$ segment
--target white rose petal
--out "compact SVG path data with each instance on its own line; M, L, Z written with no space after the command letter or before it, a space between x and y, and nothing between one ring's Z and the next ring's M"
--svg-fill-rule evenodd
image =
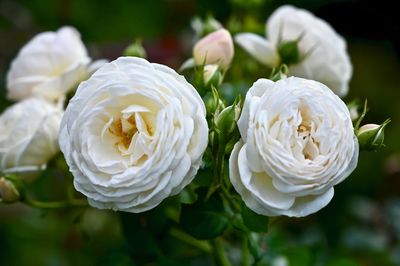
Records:
M201 163L202 155L208 145L208 129L204 104L198 93L184 78L168 67L150 63L144 59L132 57L122 57L112 62L105 64L86 81L81 83L75 95L68 105L62 122L60 136L60 147L73 174L75 188L87 196L91 205L98 208L120 210L137 213L148 210L156 206L167 197L179 193L194 177Z
M268 40L256 34L250 33L240 33L235 36L235 40L237 44L238 44L244 49L251 55L261 63L272 67L276 67L279 65L280 59L275 45L271 44Z
M292 216L306 216L319 210L328 204L332 198L334 193L333 186L344 180L356 167L358 156L358 143L355 136L350 115L346 105L326 86L318 82L295 77L291 77L277 82L263 79L258 80L248 91L241 116L238 122L239 130L242 138L235 146L230 158L230 178L233 185L248 207L260 214L271 216L283 215Z
M35 98L28 98L9 107L0 117L0 170L3 172L18 172L39 170L59 151L58 142L59 128L63 112L58 108L44 100Z
M88 76L87 67L90 61L85 47L80 38L79 32L75 29L71 27L63 27L55 32L44 32L37 35L24 46L11 64L11 67L7 75L7 80L8 98L15 100L20 100L35 95L39 95L50 100L60 99L74 86Z
M339 35L335 31L328 23L305 10L286 5L277 9L270 17L267 22L267 37L262 44L262 38L256 38L252 33L244 33L238 34L235 38L237 43L259 61L271 67L276 67L276 55L271 46L278 48L281 43L291 41L299 40L298 46L301 60L296 64L289 65L289 74L295 76L316 80L323 83L333 90L336 94L342 97L348 93L348 85L352 75L352 67L348 53L345 40Z

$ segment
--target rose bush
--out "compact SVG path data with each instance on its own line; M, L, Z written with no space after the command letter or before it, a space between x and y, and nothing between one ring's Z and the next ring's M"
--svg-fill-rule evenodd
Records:
M308 11L290 6L286 5L279 8L269 17L266 27L267 39L261 37L252 33L241 33L236 35L235 40L238 44L260 62L271 67L276 67L282 62L282 55L278 54L279 49L284 43L296 41L298 51L290 51L298 54L298 62L289 63L290 75L316 80L323 83L335 92L338 96L345 96L348 92L348 86L352 73L352 66L347 51L345 40L339 35L335 31L330 25L323 20L316 17Z
M349 112L345 104L326 86L318 82L294 77L275 82L261 78L249 90L246 97L242 113L238 122L241 139L235 146L230 158L230 179L235 189L241 196L248 207L259 214L270 216L284 215L291 216L306 216L319 210L328 204L334 195L334 186L344 180L356 167L358 156L358 143L355 136Z
M156 206L166 197L179 193L194 177L201 163L202 155L208 145L208 129L204 104L198 93L184 78L168 67L157 64L152 64L143 59L131 57L122 57L112 62L104 65L86 81L81 83L75 95L68 105L61 125L60 140L61 149L73 175L75 188L88 197L90 205L102 209L107 208L132 212L143 212Z
M11 172L34 171L41 168L59 151L58 140L59 128L63 113L61 109L44 100L36 98L28 98L13 105L4 111L0 118L0 171L5 172Z
M78 31L71 27L63 27L55 32L44 32L37 35L22 48L16 58L12 61L10 69L7 74L7 83L8 97L13 100L20 100L35 95L39 95L48 99L53 100L61 98L74 86L82 80L87 78L90 60L86 48L82 42Z

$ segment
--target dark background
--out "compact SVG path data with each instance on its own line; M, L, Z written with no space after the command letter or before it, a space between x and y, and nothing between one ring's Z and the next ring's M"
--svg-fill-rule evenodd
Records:
M80 31L92 57L114 59L120 56L125 47L138 37L142 38L150 61L166 64L176 69L190 55L192 44L190 21L194 15L203 16L211 13L235 34L234 21L247 21L243 27L263 34L264 23L271 12L278 6L288 3L307 9L329 22L348 42L348 48L354 69L350 92L345 101L368 98L370 110L364 123L381 123L389 116L393 119L386 132L386 147L378 152L361 152L357 170L346 180L335 188L335 196L328 206L316 214L300 219L278 218L273 220L269 235L269 244L272 251L285 257L293 265L400 265L400 42L400 17L396 8L396 1L319 1L305 0L301 1L227 0L165 0L139 1L117 0L110 1L82 0L0 0L0 111L10 104L5 98L5 76L11 60L30 38L41 31L54 30L63 25L72 25ZM20 204L0 205L0 265L133 265L132 260L117 213L90 209L45 212L28 208ZM32 185L43 199L62 197L64 181L47 174ZM189 252L184 256L171 251L171 255L184 264L191 260L193 265L203 265L211 262L207 255ZM230 76L233 82L249 85L260 76L247 76L235 75L236 58ZM238 59L246 55L235 46ZM256 64L251 58L247 64ZM146 251L146 243L142 247Z

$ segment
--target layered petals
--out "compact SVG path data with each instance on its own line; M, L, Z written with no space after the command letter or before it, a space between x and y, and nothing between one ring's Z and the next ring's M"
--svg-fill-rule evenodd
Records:
M202 155L208 145L208 128L205 116L205 106L197 92L184 78L168 67L150 63L144 59L132 57L122 57L112 62L105 64L86 81L81 84L68 106L61 126L60 145L74 178L75 188L87 196L90 204L96 208L120 210L131 212L142 212L155 207L166 197L179 193L194 177L201 163Z
M334 193L333 187L344 180L356 168L358 156L358 143L355 136L349 112L345 104L323 84L315 81L293 77L274 82L263 79L258 80L248 91L241 116L238 122L239 130L242 138L235 146L230 158L230 178L233 185L248 207L260 214L271 216L281 215L294 216L306 216L319 210L328 204L332 198Z

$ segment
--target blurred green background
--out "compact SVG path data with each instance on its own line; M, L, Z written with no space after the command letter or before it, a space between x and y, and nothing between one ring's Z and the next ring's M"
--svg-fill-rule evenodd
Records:
M10 104L5 98L5 77L10 62L24 44L34 35L44 30L55 30L63 25L73 25L80 31L92 57L112 60L120 56L125 47L137 38L142 38L150 60L176 68L190 56L193 39L189 21L196 15L201 17L212 14L231 29L249 29L263 34L265 20L275 8L286 3L308 9L331 23L336 30L346 38L354 70L349 94L344 101L368 98L370 110L364 122L381 123L389 116L393 119L386 131L386 147L378 152L361 152L357 170L341 184L335 187L335 196L328 206L316 214L301 219L277 218L272 221L266 244L274 263L287 262L291 265L400 265L400 59L400 21L395 6L395 1L343 1L314 0L292 1L244 0L144 0L138 1L130 0L97 1L93 0L0 0L0 112ZM206 252L199 252L168 236L163 231L167 223L158 219L163 216L157 212L162 206L149 214L155 220L144 231L133 230L140 225L140 217L127 219L115 212L92 209L81 209L54 211L43 211L32 209L21 204L0 205L0 265L141 265L140 256L151 257L155 243L146 234L155 231L157 243L161 243L162 254L153 265L212 265L213 261ZM263 76L263 68L246 55L240 48L235 47L237 56L229 76L234 86L246 88L259 77ZM63 198L66 178L55 169L50 169L41 179L32 184L32 188L41 200ZM242 68L252 73L252 69L260 69L256 74L248 75ZM237 256L234 251L230 256Z

